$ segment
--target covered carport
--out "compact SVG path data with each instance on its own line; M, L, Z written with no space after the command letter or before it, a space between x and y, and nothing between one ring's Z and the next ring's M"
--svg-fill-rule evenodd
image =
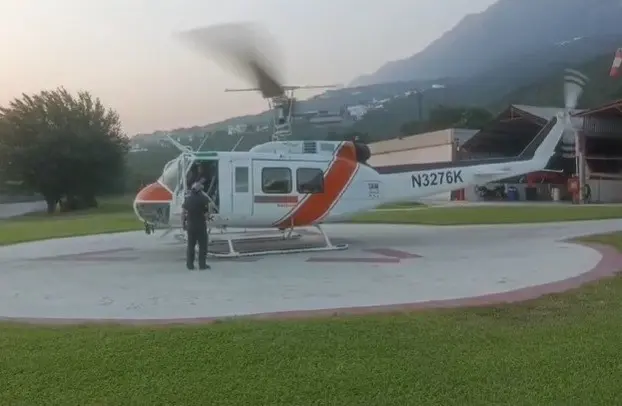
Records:
M577 134L577 153L576 157L578 182L583 195L584 200L600 202L622 202L622 100L616 100L604 105L578 113L574 115L583 119Z
M459 154L460 160L495 158L504 158L518 156L536 136L551 120L560 109L547 107L537 107L521 105L511 105L461 146Z
M529 155L530 148L534 148L535 144L530 144L539 134L545 136L555 123L554 117L563 110L557 107L544 107L521 105L511 105L502 112L463 145L458 153L460 160L477 160L497 158L512 158L521 155ZM574 173L574 143L562 142L558 148L560 153L550 161L545 171L526 175L489 185L477 185L493 188L502 184L507 187L515 187L518 191L521 200L552 200L552 188L558 188L562 199L566 188L566 177ZM466 190L465 196L467 200L479 200L482 198L473 190ZM572 152L572 156L568 156L567 151Z

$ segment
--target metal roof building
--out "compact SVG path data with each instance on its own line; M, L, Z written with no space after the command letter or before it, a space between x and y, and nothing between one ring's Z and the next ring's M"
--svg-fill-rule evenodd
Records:
M452 128L428 133L419 134L387 140L369 144L371 153L371 157L369 161L370 165L377 167L400 164L410 164L451 161L456 159L456 147L467 141L478 132L477 130L461 129L456 129Z
M519 155L539 132L545 129L546 125L559 113L565 110L557 107L542 107L522 105L511 105L463 145L460 152L460 159L468 159L490 157L507 157ZM574 136L569 132L563 139L559 150L565 155L574 153ZM575 113L579 113L583 110L575 110Z

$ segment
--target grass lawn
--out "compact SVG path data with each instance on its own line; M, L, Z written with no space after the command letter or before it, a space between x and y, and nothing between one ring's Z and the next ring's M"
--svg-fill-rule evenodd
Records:
M541 222L622 218L622 206L500 206L440 207L429 207L416 203L397 204L382 208L420 208L419 210L379 211L372 211L358 216L351 221L362 223L389 223L443 225L491 224ZM51 238L137 230L142 230L143 226L136 218L131 208L131 201L126 198L104 199L97 209L75 213L48 215L44 213L35 213L7 220L0 220L0 245Z
M401 203L392 203L383 205L378 208L381 209L391 209L400 208L398 209L407 208L421 208L425 207L425 204L417 202L403 202Z
M574 206L552 205L550 206L475 206L453 207L430 207L419 210L381 211L364 213L356 217L353 221L364 223L400 223L438 225L494 224L515 223L532 223L583 220L622 218L622 206Z
M126 198L102 199L99 208L71 213L58 213L51 215L39 212L5 220L0 220L0 245L54 238L136 230L143 229L143 225L137 219L132 210L131 202Z

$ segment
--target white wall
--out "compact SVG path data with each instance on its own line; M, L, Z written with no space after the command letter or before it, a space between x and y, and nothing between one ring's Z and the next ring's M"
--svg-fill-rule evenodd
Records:
M438 146L418 148L409 150L392 152L382 154L372 155L368 162L371 166L383 166L405 164L414 164L436 162L443 162L450 161L452 157L452 145L447 144ZM451 192L447 192L427 197L426 200L440 200L445 201L450 200Z
M32 212L42 211L46 209L46 204L42 200L37 202L10 203L0 204L0 219L4 219L23 215Z
M622 202L622 180L601 180L589 179L588 183L591 189L591 197L592 201L599 201L607 203L617 203Z
M370 144L371 156L368 162L370 165L378 167L384 166L410 164L419 164L437 162L448 162L453 160L454 142L457 140L463 142L478 132L474 130L452 129L446 129L425 134L421 134L383 141ZM445 201L450 200L450 193L448 192L426 198L426 200L440 200Z
M368 162L371 166L382 166L423 163L451 161L452 157L452 145L448 144L435 146L409 149L405 150L376 154L371 156Z

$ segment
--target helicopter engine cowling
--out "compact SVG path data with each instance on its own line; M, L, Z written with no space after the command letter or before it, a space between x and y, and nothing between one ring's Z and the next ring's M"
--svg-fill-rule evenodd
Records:
M371 156L371 151L369 147L369 146L364 143L356 142L354 142L354 144L356 155L357 162L364 164L366 164L369 159Z

